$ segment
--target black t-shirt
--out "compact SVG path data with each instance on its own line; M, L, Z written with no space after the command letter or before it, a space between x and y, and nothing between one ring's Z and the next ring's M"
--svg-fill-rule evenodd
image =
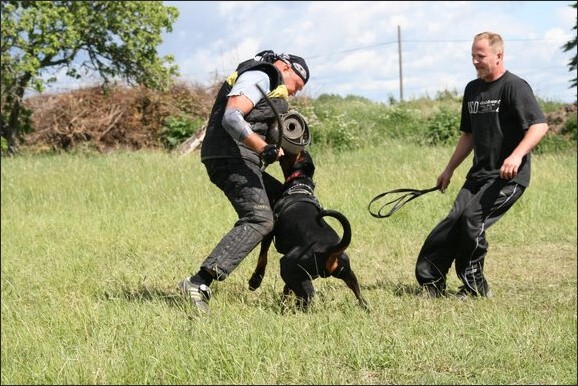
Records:
M526 81L506 70L503 76L493 82L488 83L479 78L468 83L465 89L462 107L460 131L473 134L474 154L473 164L467 175L468 180L481 181L499 177L499 170L505 158L507 158L522 140L529 126L546 121L530 86ZM524 157L514 181L524 186L529 186L531 171L531 154Z

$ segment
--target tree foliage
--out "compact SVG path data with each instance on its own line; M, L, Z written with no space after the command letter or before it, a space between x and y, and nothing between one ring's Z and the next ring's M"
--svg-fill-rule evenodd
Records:
M62 72L73 78L80 78L86 74L97 73L105 85L115 81L123 81L130 85L138 84L155 89L166 89L179 72L172 56L159 57L156 49L162 42L161 32L172 32L172 25L178 17L178 11L175 7L163 6L162 1L1 1L1 121L2 137L10 153L16 150L21 132L26 129L26 114L23 114L22 99L27 89L42 92L46 84L56 80L55 75Z
M576 34L577 30L577 24L573 28L575 31L574 39L568 42L563 46L564 52L566 52L574 50L575 54L571 59L568 65L569 67L569 71L576 74L577 66L577 54L576 56L577 38ZM578 87L578 81L576 75L571 81L572 82L569 88ZM576 2L570 6L576 9L578 2Z

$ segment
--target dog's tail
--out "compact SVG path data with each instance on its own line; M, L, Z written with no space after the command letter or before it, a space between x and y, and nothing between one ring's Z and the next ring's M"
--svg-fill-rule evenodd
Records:
M351 226L347 218L340 212L333 210L324 209L319 212L316 219L320 222L323 217L333 217L339 221L343 229L343 234L338 244L328 247L324 254L329 258L327 258L325 267L330 274L334 272L338 265L338 258L345 250L349 245L351 241Z

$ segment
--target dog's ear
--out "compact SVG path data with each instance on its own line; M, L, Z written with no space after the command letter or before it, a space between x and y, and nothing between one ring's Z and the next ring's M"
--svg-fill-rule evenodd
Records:
M313 178L315 170L315 167L313 163L309 162L307 162L304 166L304 174L310 177L311 178Z
M305 150L302 150L299 154L300 157L299 158L300 161L305 163L309 163L313 164L313 160L310 154L310 153Z

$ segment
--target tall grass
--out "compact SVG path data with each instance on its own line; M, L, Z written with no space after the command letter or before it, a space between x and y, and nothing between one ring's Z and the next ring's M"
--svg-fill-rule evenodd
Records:
M209 181L197 155L182 156L153 152L120 153L94 156L65 155L16 157L2 160L1 193L2 384L576 384L576 295L577 289L576 238L577 190L575 153L536 155L531 186L513 209L487 233L490 246L485 269L495 297L490 299L459 302L451 298L429 301L415 297L414 263L421 244L431 229L447 213L464 176L468 161L457 171L446 194L433 193L420 197L387 219L371 218L366 206L376 194L399 187L423 188L432 186L452 151L450 147L427 147L394 143L339 153L312 150L316 163L317 195L324 207L343 211L353 224L353 241L348 251L372 310L368 315L358 308L351 292L336 279L319 279L314 282L319 295L310 312L281 314L278 303L282 285L278 272L278 255L273 251L262 288L252 293L246 285L257 258L254 250L226 281L214 283L210 315L199 318L177 294L176 282L196 269L237 217L223 196ZM448 283L452 292L459 284L452 271ZM277 164L267 170L279 177Z

